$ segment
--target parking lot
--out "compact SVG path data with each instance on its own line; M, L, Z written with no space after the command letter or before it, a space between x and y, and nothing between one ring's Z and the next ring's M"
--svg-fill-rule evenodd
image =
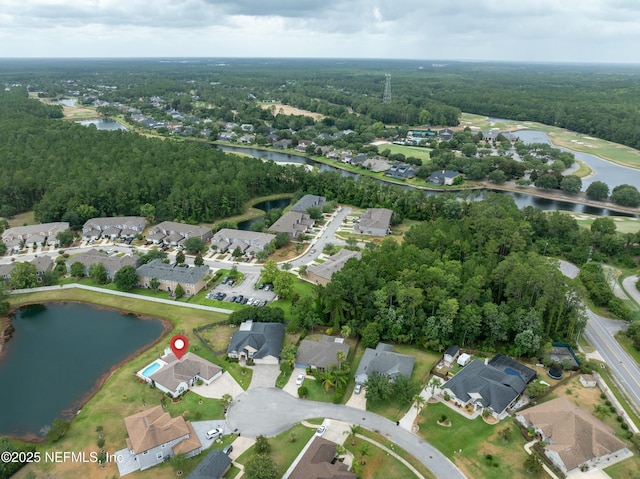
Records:
M239 283L235 283L231 285L221 283L210 290L209 294L213 293L212 299L216 299L215 294L218 293L223 293L227 295L222 301L228 301L233 297L243 296L243 298L254 298L254 301L269 302L273 301L275 299L276 295L271 288L258 289L256 283L259 279L259 273L246 273L243 281Z

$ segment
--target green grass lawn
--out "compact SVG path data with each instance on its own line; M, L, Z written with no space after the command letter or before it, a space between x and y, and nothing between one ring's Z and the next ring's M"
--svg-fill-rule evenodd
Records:
M419 435L432 444L442 452L460 468L467 477L477 479L483 478L490 479L522 479L532 477L525 470L523 464L527 456L523 448L525 442L516 425L510 420L504 420L496 425L487 425L480 416L474 420L470 420L460 415L441 403L427 404L418 416ZM508 443L504 443L498 436L498 431L506 427L512 428L512 437ZM452 426L446 427L437 424L438 418L444 414L449 420ZM493 459L489 462L486 458L487 453L491 455Z
M424 161L430 159L430 149L421 147L411 146L398 145L394 144L383 144L378 146L379 151L382 151L388 149L390 150L392 154L403 154L407 157L411 156L420 159Z
M308 400L333 403L334 390L332 388L327 394L324 388L320 381L312 379L305 378L303 385L308 389L308 393L306 399Z
M273 438L269 438L269 442L271 446L270 456L275 461L278 471L278 477L282 477L288 468L301 451L308 441L315 433L315 428L310 428L299 424ZM247 460L256 454L254 446L252 446L235 461L241 464L245 464ZM294 442L291 438L295 438Z
M266 307L280 307L284 312L286 320L292 320L291 309L291 298L297 294L299 297L315 295L314 294L315 285L302 280L297 275L293 274L292 275L294 279L292 292L289 298L271 302Z
M628 478L637 479L640 475L640 457L635 450L632 457L612 466L605 468L604 472L608 474L612 479L630 479Z
M360 478L365 479L387 478L400 479L416 479L415 474L401 462L377 446L361 438L357 438L353 446L349 440L345 441L344 445L354 456L354 461L365 461ZM363 444L367 444L369 454L363 458L360 451Z

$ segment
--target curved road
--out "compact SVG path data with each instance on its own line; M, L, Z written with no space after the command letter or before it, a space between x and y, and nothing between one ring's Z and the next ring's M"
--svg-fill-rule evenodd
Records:
M465 479L464 475L449 459L430 444L379 415L342 405L298 399L277 388L258 388L246 391L234 400L227 412L227 421L231 428L248 437L255 437L259 435L272 436L285 431L301 421L313 418L328 418L343 421L350 424L358 424L364 428L375 431L396 444L420 461L440 479Z
M635 410L640 410L640 368L633 358L626 352L614 338L615 334L623 329L626 325L625 321L614 320L600 316L585 307L588 320L584 333L586 338L590 341L600 354L625 392L629 400L633 403ZM579 269L574 265L565 261L560 261L560 269L565 275L573 278L577 276ZM633 292L638 293L635 287L635 281L630 277L623 282L625 289L637 299ZM633 283L627 285L626 280Z

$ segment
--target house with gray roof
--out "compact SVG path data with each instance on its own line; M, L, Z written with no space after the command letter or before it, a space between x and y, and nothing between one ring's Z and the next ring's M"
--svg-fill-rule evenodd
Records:
M269 227L268 231L277 234L282 232L289 234L291 239L295 239L300 235L304 235L314 226L315 222L308 214L295 211L288 211Z
M117 217L95 218L86 221L82 229L83 234L82 238L86 241L93 239L97 239L102 236L114 239L119 236L128 237L133 237L137 234L141 234L144 230L146 226L146 218L138 216L126 216L124 217Z
M134 255L116 256L111 256L105 252L101 252L95 249L92 249L86 252L78 254L68 259L65 265L68 273L71 273L71 265L77 262L81 263L84 268L84 275L88 277L90 267L94 264L103 264L109 280L113 281L115 275L119 270L125 266L130 266L137 267L139 264L139 257Z
M325 370L330 366L337 365L337 355L338 351L342 352L346 358L349 352L349 346L342 337L336 337L323 335L319 342L305 339L301 341L296 354L295 367L304 369L308 368L321 370Z
M408 378L411 376L415 362L415 357L393 352L393 346L385 343L378 343L375 349L370 348L366 348L356 372L355 379L357 384L363 384L375 373L386 376L391 380L400 375Z
M290 209L291 211L306 213L309 207L318 207L322 208L326 203L326 198L322 196L313 195L307 194L298 200Z
M249 231L233 229L223 228L213 235L211 242L211 246L223 253L229 250L233 251L237 245L243 253L249 249L253 251L261 251L275 239L276 235L267 233ZM229 248L233 244L233 248Z
M43 276L47 273L53 270L54 265L54 261L51 257L46 255L35 257L31 262L35 265L36 269L37 280L39 283L43 281Z
M163 243L167 245L175 246L182 243L185 239L193 237L199 237L204 242L208 241L212 236L212 231L210 228L194 225L169 221L165 221L158 224L148 230L147 240L156 244Z
M381 172L389 170L391 166L386 158L379 156L375 156L372 158L366 159L362 164L363 167L373 172Z
M16 263L9 263L7 264L0 264L0 279L1 279L8 282L11 278L11 273L15 267Z
M407 164L395 164L390 167L384 175L400 179L409 179L414 178L416 174L415 169L411 166Z
M361 215L358 222L354 226L354 231L358 233L374 236L385 236L389 233L391 220L393 214L392 210L384 208L368 208L365 213Z
M58 243L56 236L58 233L68 230L70 226L68 222L55 222L49 223L7 228L2 234L2 240L9 249L16 253L23 247L30 248L45 243L52 247Z
M361 252L348 250L344 248L333 255L325 259L323 263L315 264L308 266L306 280L315 284L320 284L324 286L329 283L333 274L342 269L347 262L352 258L361 259Z
M462 174L456 171L450 170L439 170L432 173L430 177L428 178L428 182L439 185L453 185L456 179L462 176Z
M460 406L472 405L476 409L487 409L496 417L501 418L506 415L506 409L516 401L525 389L527 384L517 371L505 372L489 364L485 364L482 360L473 360L442 386L443 390L451 396L454 402Z
M187 478L188 479L222 479L227 471L229 470L232 464L230 457L221 450L217 449L210 452L199 464Z
M152 364L158 364L159 368L153 373L146 375L144 373L151 365L136 374L147 382L164 392L169 394L173 397L177 397L195 385L197 381L202 380L204 384L209 385L222 375L222 368L208 361L193 353L187 352L180 360L169 350L165 350L164 355Z
M228 357L241 360L251 360L256 364L279 364L279 358L284 338L284 325L281 323L265 323L255 322L249 320L244 322L240 325L239 329L232 337L227 351Z
M205 284L205 277L210 274L209 267L205 265L201 266L184 267L164 263L159 259L155 259L137 268L136 272L139 278L139 283L141 287L150 288L152 279L157 279L159 282L159 289L173 294L180 284L186 296L191 296L196 294L204 288Z

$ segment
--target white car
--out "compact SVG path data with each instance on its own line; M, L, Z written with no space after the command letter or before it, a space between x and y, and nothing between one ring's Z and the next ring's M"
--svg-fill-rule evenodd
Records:
M323 426L318 427L316 431L316 436L320 437L323 436L326 431L326 426L322 425Z
M223 428L214 428L206 433L206 434L207 439L216 439L221 436L222 436L223 432Z
M298 375L296 379L296 385L301 386L305 378L305 374L302 373Z

